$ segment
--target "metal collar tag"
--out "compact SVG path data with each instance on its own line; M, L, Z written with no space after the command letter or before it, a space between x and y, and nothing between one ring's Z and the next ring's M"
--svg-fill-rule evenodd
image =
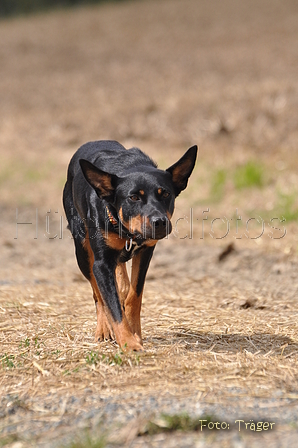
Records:
M130 250L131 250L133 242L132 238L130 238L129 243L129 247L128 244L128 240L126 240L125 244L125 248L128 253Z

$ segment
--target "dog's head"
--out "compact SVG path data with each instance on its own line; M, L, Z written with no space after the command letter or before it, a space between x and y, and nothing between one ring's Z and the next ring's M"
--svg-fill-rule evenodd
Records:
M80 159L80 166L87 181L95 190L98 196L111 204L118 214L118 218L122 225L138 238L158 240L165 237L171 232L172 228L170 220L173 214L175 198L187 187L188 179L193 170L195 164L197 153L197 146L193 146L174 164L165 171L159 169L153 166L147 165L140 167L132 167L126 175L121 177L103 171L84 159Z

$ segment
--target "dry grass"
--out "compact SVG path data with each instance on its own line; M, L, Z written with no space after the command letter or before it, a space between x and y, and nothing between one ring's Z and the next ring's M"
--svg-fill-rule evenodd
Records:
M265 306L258 302L258 298L247 299L247 293L237 290L227 291L227 285L216 285L215 279L207 277L198 282L190 279L181 280L172 291L172 279L163 280L164 293L160 292L159 282L149 281L143 311L144 354L124 354L112 343L94 343L95 313L89 288L86 282L78 282L74 285L68 285L63 294L59 286L42 284L31 287L1 286L1 337L2 393L16 394L20 397L27 394L34 396L47 394L50 389L67 395L81 391L93 384L99 394L108 396L123 392L162 393L172 392L176 395L202 396L211 401L225 400L230 394L235 395L234 389L238 389L241 395L269 397L279 390L284 398L297 396L297 374L298 332L296 318L297 308L295 298L285 304L283 297L273 299ZM222 298L229 295L229 301Z
M40 240L31 245L20 235L20 239L4 246L3 254L8 264L2 271L6 280L0 287L1 298L0 307L0 393L4 415L0 426L6 436L14 429L18 441L24 433L36 442L61 436L61 431L70 437L77 430L72 424L87 413L97 411L97 421L104 418L107 403L123 404L124 408L111 416L104 428L132 413L136 418L133 429L129 424L125 431L131 430L134 438L144 430L145 422L156 412L177 412L177 404L192 415L207 406L215 406L213 410L221 419L255 415L256 408L272 415L279 426L296 417L290 413L298 397L298 371L297 358L298 352L297 303L296 299L298 262L292 254L274 253L242 248L239 244L220 262L222 249L217 246L197 245L192 241L171 240L160 243L152 263L146 284L142 318L145 353L135 354L122 353L113 342L94 343L95 311L90 286L78 272L73 253L73 242L67 238L53 242ZM157 399L158 407L151 408L151 398ZM126 432L119 440L124 440L128 437ZM60 432L54 428L59 422ZM279 410L286 409L285 417Z
M297 306L295 298L285 305L283 297L273 299L264 307L256 295L249 301L246 293L234 287L232 291L227 290L227 284L220 284L219 278L205 277L199 281L187 278L176 281L173 291L173 278L163 279L163 293L157 280L149 279L143 309L143 332L145 353L124 353L112 342L94 343L95 313L89 285L81 281L67 285L62 294L60 286L42 284L31 287L1 286L1 347L0 364L1 378L0 395L7 398L7 406L25 408L33 415L35 420L50 425L63 419L66 412L69 419L91 409L86 395L90 392L101 400L108 399L117 402L124 400L127 406L136 405L135 398L146 400L155 395L161 401L169 396L176 400L189 400L193 407L196 403L215 404L218 413L232 402L241 416L255 413L255 399L265 400L263 407L275 411L275 424L282 423L281 410L294 404L298 397L298 347ZM4 435L10 427L18 427L19 434L30 425L28 418L8 416L1 425ZM141 411L142 420L134 425L133 438L144 430L146 419ZM68 404L71 397L83 399L79 409ZM51 430L47 437L54 437L56 431ZM126 437L121 432L116 441ZM225 419L233 419L232 411Z

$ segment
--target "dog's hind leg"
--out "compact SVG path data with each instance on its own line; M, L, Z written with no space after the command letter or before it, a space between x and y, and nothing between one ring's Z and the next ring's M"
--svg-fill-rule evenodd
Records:
M133 334L140 343L142 343L140 314L141 310L143 289L147 272L153 253L155 246L150 246L141 249L132 259L132 270L131 283L130 287L129 292L125 301L125 312L128 322Z
M119 295L121 305L123 310L125 310L125 301L129 292L130 287L130 283L125 263L118 263L115 273L116 275L117 290Z

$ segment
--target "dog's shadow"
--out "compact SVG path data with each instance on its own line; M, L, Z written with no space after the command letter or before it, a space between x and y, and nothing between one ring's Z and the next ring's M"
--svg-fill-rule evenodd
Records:
M180 329L169 333L164 337L151 337L147 339L156 344L161 344L168 347L177 346L191 352L203 352L230 353L235 354L241 352L248 352L255 355L260 354L268 356L273 355L280 355L287 357L298 354L298 343L287 336L264 333L240 334L242 333L225 333L221 334L215 333Z

